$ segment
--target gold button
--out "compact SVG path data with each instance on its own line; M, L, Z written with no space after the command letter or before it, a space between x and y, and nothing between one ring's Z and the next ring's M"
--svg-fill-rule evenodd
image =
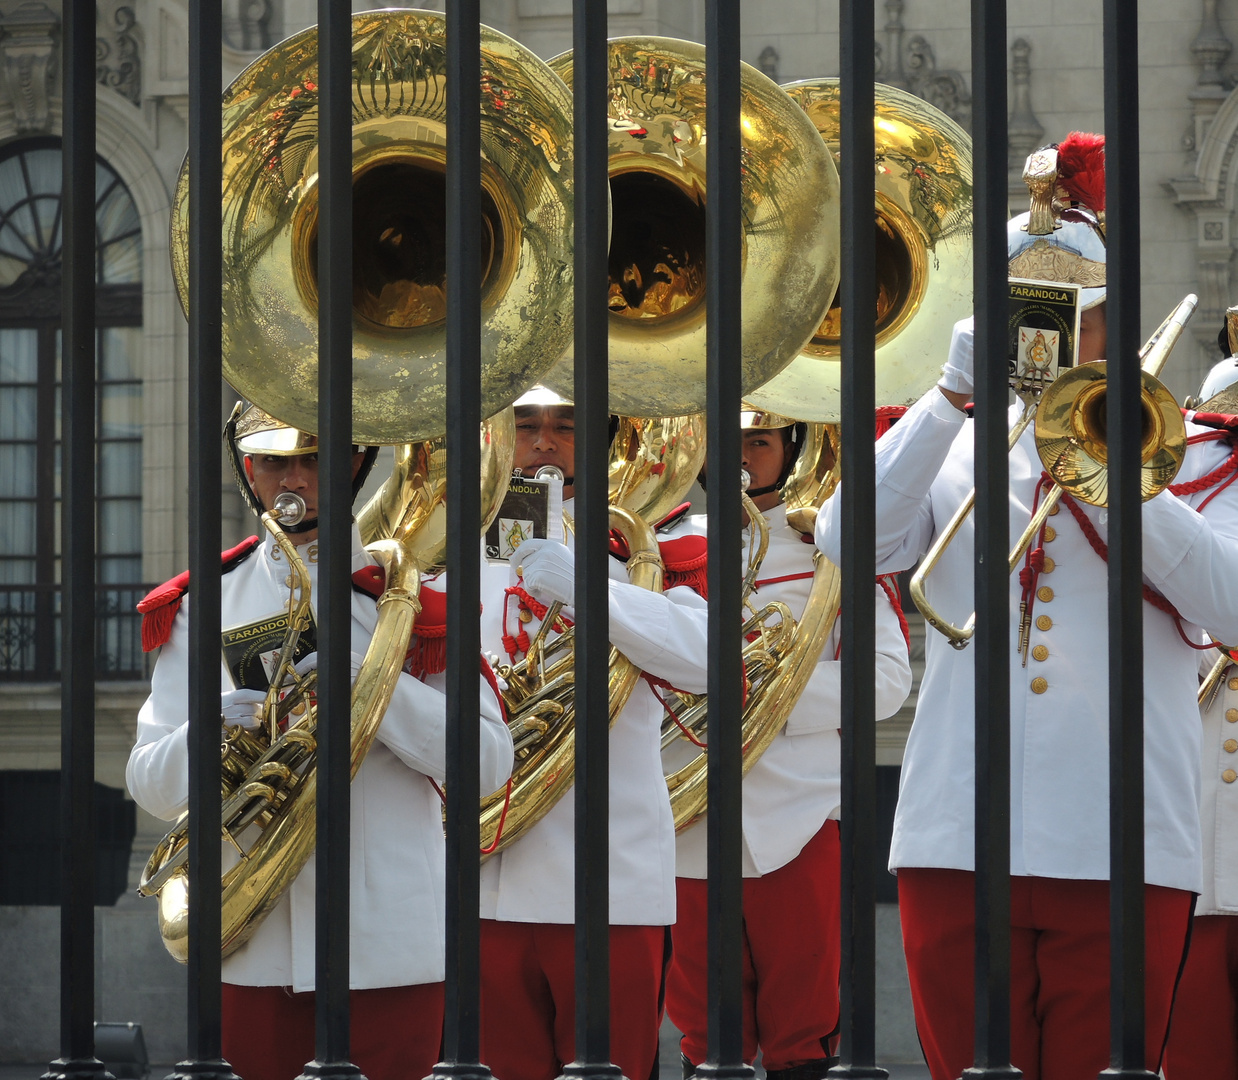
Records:
M1054 597L1054 593L1052 588L1048 586L1042 586L1037 589L1037 598L1043 602L1048 602L1052 601Z
M1032 650L1032 655L1035 660L1040 661L1045 661L1049 655L1049 651L1047 647L1043 645L1037 645Z
M284 585L289 588L293 587L294 581L292 575L288 575L285 579Z
M1058 514L1060 510L1060 504L1055 504L1050 508L1049 512L1049 516L1054 516Z
M1051 629L1053 625L1052 619L1046 615L1037 616L1036 623L1037 628L1042 631L1047 631Z
M1235 677L1228 680L1228 688L1232 690L1238 690L1238 677Z
M1238 708L1228 708L1225 714L1225 717L1228 722L1233 723L1238 722Z
M1051 525L1046 525L1044 531L1044 538L1045 542L1052 542L1056 537L1056 530Z
M1044 558L1042 572L1047 574L1052 572L1055 568L1055 561L1047 556Z
M1042 677L1038 677L1033 679L1030 685L1031 690L1037 694L1044 694L1048 688L1048 681Z
M533 618L532 612L526 608L521 608L519 612L519 622L528 624Z
M1233 753L1238 752L1238 740L1228 739L1223 745L1224 750L1228 753Z
M1227 783L1232 783L1236 780L1238 780L1238 772L1232 769L1227 769L1222 774L1222 779Z

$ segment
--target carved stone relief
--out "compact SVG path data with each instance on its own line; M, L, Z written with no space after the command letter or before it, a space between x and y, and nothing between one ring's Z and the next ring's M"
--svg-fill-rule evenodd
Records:
M0 82L13 109L16 131L22 134L44 133L50 130L49 91L56 69L59 52L59 16L44 3L21 3L7 15L0 16Z
M1234 161L1238 152L1238 100L1233 78L1220 70L1233 49L1220 26L1217 0L1201 0L1201 27L1190 48L1199 72L1196 85L1189 95L1194 121L1181 139L1188 164L1185 174L1166 183L1177 204L1196 217L1196 286L1201 300L1190 330L1196 342L1196 353L1189 359L1185 382L1196 385L1217 357L1215 335L1227 307L1236 301L1232 264L1233 246L1230 233L1238 183Z
M903 24L904 0L887 0L885 5L887 17L885 47L878 43L876 68L879 81L907 90L940 109L970 132L972 108L970 92L966 78L957 70L938 69L932 44L923 35L916 35L905 41Z
M135 105L140 105L142 89L142 63L139 36L133 7L125 4L114 6L110 18L104 18L104 5L99 5L99 35L96 39L96 79L99 84L110 88Z

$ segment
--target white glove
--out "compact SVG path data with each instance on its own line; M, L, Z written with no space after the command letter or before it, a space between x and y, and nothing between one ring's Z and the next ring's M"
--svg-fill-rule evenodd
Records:
M521 544L512 555L511 560L523 578L525 588L538 599L547 603L557 601L571 607L574 603L575 572L573 551L562 543L546 539L530 539Z
M244 688L221 693L221 719L224 724L252 729L260 725L262 706L267 694L263 692Z
M948 357L937 385L945 390L971 396L974 392L974 331L973 318L969 317L955 323Z
M317 652L308 654L296 663L294 670L299 677L303 678L312 671L316 671L318 664L318 657ZM355 682L361 668L363 660L363 655L350 651L350 658L351 680Z

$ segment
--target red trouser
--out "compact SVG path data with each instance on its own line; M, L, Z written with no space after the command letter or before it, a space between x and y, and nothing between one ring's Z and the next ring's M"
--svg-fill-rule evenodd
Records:
M482 919L481 924L481 1058L499 1080L554 1080L575 1057L575 927L570 924L517 923ZM647 1080L656 1065L668 942L667 927L614 925L610 926L610 1058L629 1080Z
M837 821L828 821L791 862L763 876L743 879L743 1055L746 1063L753 1063L759 1046L767 1071L829 1057L829 1038L836 1032L839 1016L838 986L840 955L839 827ZM678 919L673 931L674 950L667 985L667 1013L682 1033L681 1050L695 1065L704 1061L707 1053L707 881L678 878Z
M1238 916L1210 915L1194 918L1190 947L1175 1001L1174 1014L1164 1060L1164 1072L1167 1080L1192 1080L1199 1077L1238 1077Z
M444 1010L444 983L394 987L349 991L351 1059L368 1080L399 1080L427 1076L440 1058ZM242 1080L294 1080L315 1056L315 992L293 993L289 988L274 986L255 987L224 983L222 987L222 1056Z
M1011 1062L1027 1080L1093 1080L1109 1063L1109 890L1107 881L1015 877L1011 879ZM922 1047L934 1080L956 1080L974 1061L974 875L967 871L905 867L898 872L900 912L915 1017ZM1145 885L1146 1064L1154 1074L1159 1068L1175 989L1187 940L1193 900L1189 892Z

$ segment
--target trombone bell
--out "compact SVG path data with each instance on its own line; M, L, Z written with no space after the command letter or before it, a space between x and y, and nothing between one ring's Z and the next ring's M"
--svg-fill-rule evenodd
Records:
M1102 507L1108 504L1107 401L1107 362L1099 361L1072 368L1060 375L1043 393L1035 421L1036 448L1046 470L1062 488L1078 500ZM1160 381L1146 371L1141 373L1141 497L1145 502L1171 484L1184 459L1187 437L1184 421L1174 398Z

